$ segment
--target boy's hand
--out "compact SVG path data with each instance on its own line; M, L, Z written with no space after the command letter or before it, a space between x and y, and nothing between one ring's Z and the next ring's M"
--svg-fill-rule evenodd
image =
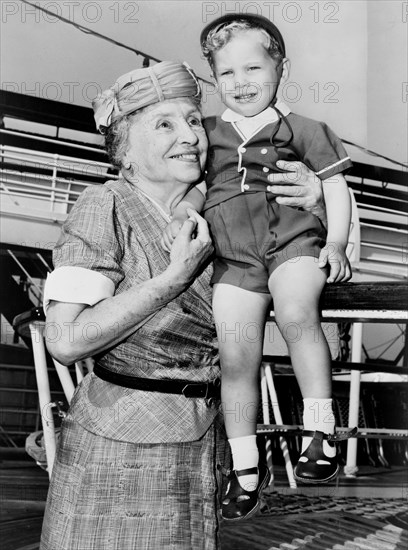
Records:
M345 249L337 243L333 242L329 242L321 251L319 258L319 268L325 268L328 264L330 267L330 272L326 283L344 282L348 281L352 275L349 261L345 253Z
M173 242L180 230L183 224L182 220L176 218L171 221L166 227L163 233L161 240L161 245L165 251L170 252L171 248Z
M173 242L181 229L184 223L188 219L196 219L197 212L193 208L188 208L186 212L181 215L174 215L170 223L166 227L163 233L161 240L161 244L165 251L170 252Z

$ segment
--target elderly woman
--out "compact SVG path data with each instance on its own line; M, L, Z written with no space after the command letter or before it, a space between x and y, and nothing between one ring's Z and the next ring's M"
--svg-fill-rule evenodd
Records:
M224 463L224 437L218 423L219 367L212 316L209 261L212 249L206 222L192 211L168 253L161 247L161 237L173 210L191 186L200 180L206 157L207 143L199 109L200 89L191 70L178 63L163 62L149 68L135 70L119 78L95 106L96 125L106 133L106 145L112 161L122 170L119 180L88 188L79 198L67 220L54 253L55 271L50 275L46 287L48 349L57 360L67 365L92 355L96 360L94 372L86 376L75 394L63 426L47 502L41 544L41 550L103 550L214 549L218 547L216 463ZM316 208L316 194L304 178L298 188ZM52 327L58 325L61 338L52 338Z

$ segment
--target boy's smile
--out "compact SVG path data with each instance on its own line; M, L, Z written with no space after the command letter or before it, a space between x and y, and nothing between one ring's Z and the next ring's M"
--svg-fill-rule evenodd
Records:
M256 98L257 94L256 92L252 93L239 93L234 96L235 100L238 102L243 102L252 101Z
M275 97L282 73L282 69L279 63L271 58L264 44L266 39L261 32L255 29L240 32L235 36L223 47L214 53L214 72L223 103L232 110L244 116L251 117L261 112L267 108Z

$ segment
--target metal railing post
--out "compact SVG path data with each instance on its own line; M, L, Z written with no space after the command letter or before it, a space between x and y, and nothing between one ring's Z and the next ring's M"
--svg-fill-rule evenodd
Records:
M50 479L55 458L56 450L55 426L52 411L54 404L51 399L44 340L44 321L37 321L29 323L33 351L36 379L37 383L40 409L44 438L44 444L47 461L47 471Z
M361 379L361 374L359 370L351 370L350 390L349 399L349 411L348 426L353 427L358 426L359 422L360 389ZM344 468L344 472L347 477L355 477L358 471L357 460L357 444L358 442L356 438L350 438L347 443L347 455L346 464ZM361 363L362 349L363 324L358 322L353 324L351 362Z

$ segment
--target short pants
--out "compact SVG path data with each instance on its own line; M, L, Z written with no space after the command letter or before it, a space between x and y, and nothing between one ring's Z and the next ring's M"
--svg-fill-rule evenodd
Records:
M268 284L269 277L276 268L287 261L293 261L302 256L310 256L318 258L321 250L325 245L327 233L319 218L308 212L276 203L275 196L270 193L257 192L255 193L243 193L210 208L204 212L204 216L209 225L215 248L214 272L211 284L222 283L240 287L253 292L269 293Z

